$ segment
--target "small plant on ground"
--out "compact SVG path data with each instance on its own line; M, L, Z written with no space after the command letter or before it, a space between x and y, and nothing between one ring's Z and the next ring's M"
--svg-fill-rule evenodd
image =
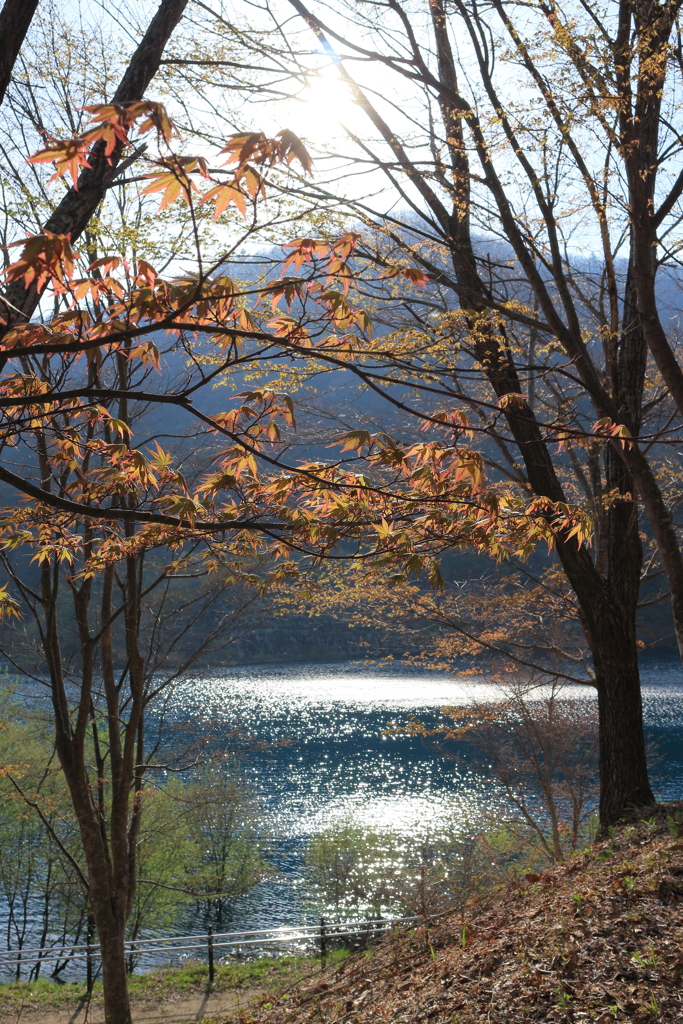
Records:
M669 833L673 839L677 839L679 834L679 830L681 823L681 811L675 810L673 814L667 814L667 826Z
M651 968L658 968L661 964L661 957L656 954L654 944L650 943L650 952L648 955L644 956L635 951L631 955L641 966Z
M572 1001L572 996L561 987L563 986L558 986L555 991L558 997L557 1003L558 1009L566 1009Z

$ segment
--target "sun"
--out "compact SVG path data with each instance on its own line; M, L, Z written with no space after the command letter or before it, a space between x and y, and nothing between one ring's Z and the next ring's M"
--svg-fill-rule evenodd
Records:
M363 115L353 97L350 86L340 79L337 69L333 67L321 69L309 79L309 86L302 98L303 102L298 105L297 117L302 135L319 145L328 145L345 134L346 128L355 134L362 128Z

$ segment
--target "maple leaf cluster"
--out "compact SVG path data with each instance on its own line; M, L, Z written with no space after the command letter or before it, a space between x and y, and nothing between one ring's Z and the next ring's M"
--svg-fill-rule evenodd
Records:
M354 540L358 557L374 556L404 574L426 571L435 587L442 585L436 556L443 548L467 544L501 557L512 551L526 556L541 539L552 545L559 534L582 543L590 534L590 522L578 507L487 489L481 455L462 443L473 435L463 412L437 412L429 419L439 438L403 446L387 434L350 431L338 443L340 459L290 465L282 457L283 437L297 428L291 396L266 389L232 395L226 411L205 415L194 402L194 390L159 395L193 417L209 439L221 440L212 470L191 486L161 445L135 447L131 424L109 408L120 391L104 383L108 365L128 379L135 368L163 373L160 334L184 346L193 365L205 366L202 387L241 366L275 352L343 368L355 362L372 344L372 322L350 295L361 237L353 231L331 239L301 237L285 244L281 276L258 289L256 296L226 274L222 261L198 274L166 279L145 259L131 261L114 254L86 261L67 237L46 232L23 240L21 256L5 270L7 281L21 281L62 300L49 321L10 326L1 333L0 349L6 365L18 359L47 359L52 373L13 371L0 378L0 435L5 444L18 445L31 435L42 438L43 478L57 481L60 518L53 517L47 490L28 491L37 503L3 519L5 545L33 544L39 559L73 560L81 542L77 529L68 527L97 508L110 510L96 555L100 565L132 545L171 545L195 534L228 532L253 552L269 544L271 554L286 562L293 547L317 558L329 555L341 541ZM71 175L75 187L97 151L108 160L153 133L163 151L146 176L143 193L161 193L160 209L176 201L214 203L216 218L232 203L245 216L247 203L264 199L269 173L297 164L305 175L311 172L311 160L302 142L287 129L270 138L259 132L233 135L222 149L228 182L203 158L174 153L175 128L161 104L145 103L91 107L92 125L77 138L52 142L32 160L54 163L56 176ZM424 286L429 278L419 267L384 266L379 279L401 277L414 286ZM134 537L122 538L115 516L125 507L140 524ZM274 314L283 299L288 311L268 319L258 306L267 299ZM86 377L71 389L59 381L73 379L83 358ZM348 470L345 452L364 465L363 473ZM91 551L86 572L95 564Z

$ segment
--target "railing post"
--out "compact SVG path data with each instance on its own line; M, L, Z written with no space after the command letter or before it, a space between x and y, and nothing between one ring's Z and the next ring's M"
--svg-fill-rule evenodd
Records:
M325 922L324 918L320 918L320 948L321 968L325 967L327 951L326 946L326 935Z
M209 984L213 984L214 978L214 949L213 930L210 925L208 928L208 956L209 978Z
M93 925L94 923L92 914L89 914L87 920L87 949L86 978L87 992L91 993L93 985L93 968L92 955L93 949L92 945L93 931Z

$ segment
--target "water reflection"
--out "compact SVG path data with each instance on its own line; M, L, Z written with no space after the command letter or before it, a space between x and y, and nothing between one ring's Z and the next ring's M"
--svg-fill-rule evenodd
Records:
M196 677L184 683L176 701L183 714L214 723L222 719L229 728L237 724L249 734L273 743L286 739L288 745L248 756L245 768L267 804L269 816L280 836L307 836L341 820L377 828L388 827L413 833L417 825L426 830L442 817L471 815L489 787L487 780L464 764L455 766L439 760L410 738L384 734L389 719L404 720L409 712L429 717L441 706L472 701L475 684L456 682L444 675L392 667L382 670L353 663L344 665L292 665L261 669L254 667ZM481 683L476 686L476 696L494 700L499 690Z
M381 823L408 830L429 825L437 817L462 813L486 799L492 785L485 773L469 764L467 745L463 744L461 762L453 765L435 758L414 739L384 735L388 720L404 721L409 713L429 719L443 705L466 707L476 700L499 700L501 689L489 683L394 665L385 667L350 663L243 667L189 678L178 690L175 704L185 717L240 726L251 735L272 742L287 740L286 747L251 756L246 764L283 836L309 834L344 816L378 827ZM655 774L661 797L673 796L683 778L680 741L683 736L683 675L678 661L647 665L643 671L643 697L646 726L661 748ZM589 702L596 700L591 687L570 686L563 691L569 697Z
M227 733L236 726L270 745L247 755L244 772L260 796L273 838L272 857L278 873L235 902L221 930L301 923L307 911L300 901L300 864L304 840L336 824L352 824L368 831L390 830L414 838L467 826L497 795L492 777L467 743L460 743L456 763L437 757L413 737L385 735L388 720L405 721L410 713L429 721L443 705L466 707L474 700L497 700L501 690L487 682L398 665L378 666L349 663L242 667L199 674L187 679L175 689L171 714L179 728L197 732L217 727ZM657 747L652 772L654 789L660 799L679 799L683 791L683 674L678 659L645 664L642 671L644 712L648 737ZM596 700L592 688L575 686L566 688L566 695L588 702ZM198 919L182 923L181 931L204 932L204 922ZM80 976L76 966L69 976Z
M251 735L273 743L287 739L287 745L248 755L245 771L260 794L278 842L276 859L283 878L269 881L235 904L231 922L240 926L274 919L285 922L299 919L301 913L296 894L296 879L302 840L341 821L371 830L388 829L415 836L466 823L496 797L495 784L466 742L460 745L457 764L438 758L411 737L384 735L388 720L402 721L411 713L428 721L444 704L464 708L476 700L499 700L500 688L486 682L398 665L378 666L350 663L242 667L198 675L184 682L176 693L177 714L207 723L225 722L226 730L238 725ZM652 779L659 799L680 798L683 785L683 674L677 659L643 666L643 703L648 736L659 748ZM566 695L584 701L596 700L590 687L566 687Z

